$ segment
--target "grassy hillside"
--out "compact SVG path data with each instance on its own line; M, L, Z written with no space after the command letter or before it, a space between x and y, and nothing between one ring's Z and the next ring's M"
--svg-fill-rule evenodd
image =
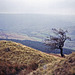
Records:
M66 56L66 58L59 57L59 55L51 54L49 54L36 50L26 46L19 43L14 42L10 41L8 41L2 40L4 41L0 41L0 68L1 66L0 71L0 75L17 75L15 74L22 75L74 75L75 73L75 52L74 52L71 54Z
M1 75L3 73L9 75L7 74L11 74L14 73L12 74L16 73L15 74L20 71L24 69L25 69L24 72L25 74L26 69L30 69L27 71L31 72L30 71L37 69L35 68L39 68L46 64L51 63L53 63L57 61L57 62L61 60L63 60L63 58L57 57L53 55L47 54L45 53L31 48L23 45L22 44L10 41L8 41L2 40L4 41L0 41L0 66L2 66L2 70L1 68L0 73ZM31 68L28 68L29 67Z
M32 72L29 74L27 75L75 75L75 52L71 53L73 54L68 55L65 59L58 62L51 63L47 64L42 67L37 69L37 70Z

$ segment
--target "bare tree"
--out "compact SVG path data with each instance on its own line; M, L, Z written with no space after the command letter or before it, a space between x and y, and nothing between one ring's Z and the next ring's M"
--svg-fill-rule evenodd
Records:
M60 53L63 58L64 56L63 51L63 47L65 42L67 39L71 40L71 38L66 36L66 34L68 31L67 30L65 31L61 29L57 30L58 29L52 29L54 34L57 34L54 36L50 35L50 37L47 37L45 40L45 44L51 48L52 49L60 49Z

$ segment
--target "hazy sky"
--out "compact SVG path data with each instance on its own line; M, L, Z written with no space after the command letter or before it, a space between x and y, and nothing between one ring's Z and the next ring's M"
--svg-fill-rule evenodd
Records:
M0 13L34 13L49 14L66 14L75 15L75 0L0 0Z

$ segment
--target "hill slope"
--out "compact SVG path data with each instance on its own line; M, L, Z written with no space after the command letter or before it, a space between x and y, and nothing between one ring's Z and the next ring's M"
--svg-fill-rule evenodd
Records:
M3 73L7 75L10 74L14 73L12 74L16 73L15 74L24 69L27 69L26 67L28 67L30 64L31 66L30 67L32 68L34 67L32 66L37 67L33 65L36 64L34 65L38 65L37 68L39 68L46 64L50 63L54 63L56 60L58 62L64 58L57 57L53 55L47 54L45 53L31 48L23 45L22 44L10 41L8 41L2 40L4 41L0 41L0 63L1 65L0 66L4 67L0 70L0 74L4 74ZM28 68L30 71L29 72L33 70L35 70L35 68L34 69L30 70L30 68ZM12 67L11 69L9 68ZM16 63L16 67L15 65ZM7 70L8 68L8 72Z
M19 43L14 42L10 41L8 41L2 40L4 41L0 41L0 68L1 66L0 71L0 75L17 75L15 74L22 75L74 75L75 73L75 52L74 52L71 54L67 56L65 57L67 58L62 58L57 55L51 54L49 54L36 50L26 46Z
M65 59L58 62L50 63L49 63L42 67L37 69L37 70L32 72L29 74L27 75L75 75L75 52L71 53L73 54L68 55Z

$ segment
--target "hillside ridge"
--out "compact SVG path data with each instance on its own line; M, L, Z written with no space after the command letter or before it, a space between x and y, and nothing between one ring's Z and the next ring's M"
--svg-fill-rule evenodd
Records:
M4 40L0 41L0 61L6 64L7 62L7 64L10 63L12 63L9 65L13 64L11 65L18 64L22 65L23 64L28 65L34 62L34 63L38 64L38 67L42 67L44 65L48 63L51 63L55 61L59 61L62 60L58 57L45 53L34 49L26 46L19 43L14 42L10 41L9 41Z
M40 74L39 75L44 75L40 72L42 71L42 72L45 72L45 70L44 71L43 70L44 69L46 68L46 65L51 67L50 68L50 69L55 66L56 62L58 64L59 62L67 60L64 58L62 58L58 55L54 54L50 54L43 52L37 50L27 46L23 45L22 44L10 41L3 40L1 41L0 42L0 65L2 68L0 70L0 75L4 75L2 74L6 75L10 75L10 74L14 75L18 74L21 75L25 75L29 74L30 75L34 75L34 71L35 71L35 75L38 75L37 72L39 71ZM51 69L50 72L52 73ZM42 67L44 68L42 70ZM46 73L47 75L47 70ZM49 70L48 71L49 73Z

